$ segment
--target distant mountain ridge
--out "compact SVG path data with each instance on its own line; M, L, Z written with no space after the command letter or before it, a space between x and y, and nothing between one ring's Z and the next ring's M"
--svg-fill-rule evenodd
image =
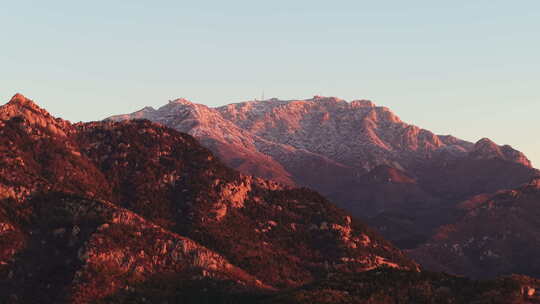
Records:
M386 107L380 107L367 100L358 100L347 102L338 98L317 96L306 100L285 100L272 99L264 101L250 101L212 108L183 99L174 100L156 110L148 107L134 113L109 117L110 120L147 119L180 129L191 131L195 137L212 138L228 144L238 144L240 140L248 137L262 139L294 149L305 150L348 166L361 168L368 171L381 164L388 164L398 168L407 168L415 163L411 156L427 158L439 153L445 153L462 156L468 152L478 158L499 158L531 167L531 163L524 154L507 146L498 146L486 138L480 140L475 144L449 136L438 136L429 131L403 122ZM254 148L263 150L264 145L260 143ZM259 143L251 138L250 142Z
M348 102L338 98L317 96L306 100L282 100L250 101L212 108L182 99L172 101L158 109L146 108L132 114L113 116L107 119L116 121L130 119L148 119L193 135L214 152L227 164L243 172L285 183L311 187L333 199L343 206L355 198L356 194L347 195L339 194L343 185L351 186L357 184L361 176L381 165L385 165L405 172L422 183L421 178L427 167L434 167L443 163L498 160L521 165L533 172L530 162L524 154L508 146L499 146L488 139L481 139L476 144L450 136L438 136L429 131L403 122L386 107L380 107L367 100L357 100ZM516 180L511 186L516 186L528 179ZM365 216L370 214L355 213L356 215Z
M212 108L183 99L174 100L157 109L147 108L131 114L112 116L107 120L148 119L192 135L230 166L244 173L275 180L284 184L306 186L318 191L355 216L364 219L386 237L403 249L423 248L444 226L456 224L460 219L459 204L473 197L519 187L539 174L525 155L507 145L501 146L486 138L473 143L448 135L440 135L404 122L388 108L379 106L368 100L347 101L334 97L316 97L304 100L279 100L249 101ZM434 252L416 255L422 265L437 267L428 256ZM459 272L464 265L458 263L445 270ZM508 271L519 264L509 261Z

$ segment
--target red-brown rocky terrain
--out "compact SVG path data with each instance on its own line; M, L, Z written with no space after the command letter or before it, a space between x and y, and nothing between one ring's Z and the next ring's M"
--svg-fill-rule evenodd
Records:
M462 214L459 204L476 196L518 187L539 174L524 154L508 146L500 146L485 137L474 144L448 135L438 135L402 121L389 109L365 100L346 101L338 98L317 96L307 100L281 100L275 99L237 103L212 108L182 99L171 101L160 109L146 108L133 114L114 116L108 119L118 121L134 118L145 118L193 135L228 165L244 173L275 180L285 184L306 186L320 192L356 217L363 219L398 246L407 249L421 248L445 226L455 224L461 220ZM466 265L448 264L445 270L459 274ZM425 254L417 256L420 263L428 267L433 266ZM503 274L522 269L509 267L505 270L498 268ZM495 275L500 273L485 271L485 275ZM509 240L505 246L513 247Z
M122 122L98 122L74 124L55 118L22 95L15 95L10 102L0 108L0 298L4 303L87 303L146 290L148 284L174 284L187 295L210 293L225 296L272 292L284 288L296 287L334 273L357 273L384 266L417 272L419 266L383 238L312 190L291 187L241 174L225 166L191 136L145 120Z
M443 274L423 272L414 261L349 213L337 207L313 190L291 187L291 180L280 183L242 174L226 166L192 136L146 120L92 122L74 124L54 117L18 93L0 111L0 303L390 303L400 302L465 303L481 300L496 303L536 303L539 282L532 278L516 276L487 281L476 281ZM536 252L526 241L535 242L538 218L533 209L539 182L534 179L516 190L480 195L457 204L448 204L448 189L464 191L452 199L475 192L457 183L422 183L433 170L427 165L415 171L383 163L351 180L349 175L343 180L364 189L359 200L364 200L371 213L387 218L388 227L397 230L400 223L406 243L417 243L410 253L432 268L471 266L466 275L483 276L482 267L493 265L491 275L516 271L537 275L533 262L527 270L523 261L532 259ZM469 178L486 192L504 182L513 183L511 179L489 180L489 175L512 166L525 177L531 169L517 161L501 159L505 149L499 147L495 158L466 154L467 166L477 165L486 171ZM438 205L453 211L443 218L456 224L437 229L432 222L421 222L427 227L435 227L436 235L423 235L424 241L412 240L410 231L419 232L421 227L385 210L422 210L426 216L433 215L431 206ZM329 157L261 139L267 148L281 149L283 158L290 152L300 159L308 158L319 161L338 173L350 170ZM459 176L465 167L440 165L447 177ZM507 224L489 230L510 214ZM322 182L316 175L310 175L305 166L305 177ZM508 254L515 244L522 254ZM453 258L458 252L464 252L462 260ZM470 217L480 228L470 226ZM496 167L483 168L485 161Z

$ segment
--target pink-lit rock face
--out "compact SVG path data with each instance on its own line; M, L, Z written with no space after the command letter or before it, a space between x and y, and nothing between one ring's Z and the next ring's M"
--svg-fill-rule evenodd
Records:
M16 93L8 103L0 107L0 120L6 120L17 117L25 119L29 122L30 125L39 126L41 130L45 130L54 135L66 136L66 132L69 132L69 122L52 117L46 110L42 109L31 100L20 94Z
M356 170L368 171L384 163L400 169L409 168L419 161L426 160L442 153L455 157L469 156L480 159L498 158L530 166L528 159L521 153L508 146L500 147L485 138L474 144L449 136L438 136L429 131L403 122L388 108L376 106L372 101L360 100L349 102L338 98L317 96L307 100L285 100L272 99L264 101L253 101L231 104L216 108L211 108L182 99L176 100L156 110L146 108L130 115L122 115L111 117L112 121L133 118L146 118L193 135L215 151L232 166L251 174L273 177L278 180L303 184L288 167L299 160L283 159L283 154L304 154L303 158L307 158L306 152L317 157L322 164L328 161ZM259 165L246 166L245 163L256 158Z
M471 157L478 159L502 159L511 161L522 164L525 166L531 167L531 163L524 154L518 151L507 145L503 146L499 146L489 139L487 138L483 138L476 143L473 148L470 152Z
M264 155L271 164L261 170L246 168L246 173L260 174L264 171L275 171L269 175L288 177L291 173L278 172L280 166L287 170L288 163L296 160L283 159L283 154L304 154L303 158L317 157L321 163L333 162L345 167L369 170L381 164L392 164L399 168L407 166L413 154L431 154L444 147L459 146L453 150L468 150L472 144L456 140L449 145L429 131L405 124L387 108L375 106L371 101L361 100L349 102L333 97L323 97L317 96L309 100L297 100L285 101L274 99L266 101L255 101L233 104L213 109L183 100L173 101L154 112L142 110L129 116L125 115L111 117L114 121L130 118L146 118L188 133L211 145L234 147L226 150L221 157L229 160L229 165L242 169L237 163L248 161L251 155Z
M355 203L360 216L370 215L361 198L369 187L362 176L381 166L393 168L414 180L420 185L410 200L424 200L429 195L421 194L424 184L429 183L428 188L438 188L433 191L467 195L497 190L501 187L516 186L531 177L526 174L508 173L519 178L510 177L508 184L483 182L487 186L469 190L466 183L447 184L460 175L475 176L475 171L466 172L469 163L494 162L501 161L530 167L530 163L524 154L507 146L499 146L485 138L475 144L450 136L441 136L416 126L405 123L388 108L379 106L368 100L347 101L333 97L316 96L306 100L278 100L252 101L230 104L214 109L182 99L172 101L156 110L146 108L133 114L114 116L110 120L123 120L131 118L145 118L193 135L229 165L244 173L275 180L290 185L308 186L321 192L346 208ZM445 180L432 186L431 179L446 175ZM387 199L380 197L381 203L386 206L391 206ZM402 191L386 189L392 193ZM398 195L391 195L396 200Z

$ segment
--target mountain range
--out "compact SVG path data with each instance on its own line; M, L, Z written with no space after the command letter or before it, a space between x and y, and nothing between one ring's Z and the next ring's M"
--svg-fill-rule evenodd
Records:
M368 100L356 100L348 102L339 98L316 96L306 100L282 100L274 99L236 103L214 108L181 99L173 100L158 109L148 107L131 114L112 116L107 120L118 121L133 119L147 119L192 135L227 164L243 173L277 181L283 184L308 187L319 192L356 217L364 220L401 248L423 254L414 254L418 262L426 267L474 277L482 277L517 272L538 275L538 271L531 268L519 268L512 262L505 262L507 266L485 270L481 251L470 252L471 259L465 261L454 251L442 252L430 245L443 228L456 227L455 235L466 234L475 242L486 237L479 231L461 231L460 223L465 216L462 202L516 188L529 183L540 174L524 154L507 145L501 146L486 138L473 143L448 135L440 135L404 122L388 108L379 106ZM532 226L523 227L513 221L514 229L527 229L527 233L536 233ZM448 260L459 260L453 263L433 263L442 255ZM536 253L537 249L532 243L522 244ZM521 263L520 257L508 258ZM486 227L497 226L492 221ZM488 221L485 217L477 221ZM515 248L510 244L505 244L509 248Z
M540 281L510 272L538 276L537 254L538 214L532 211L539 199L537 172L523 154L507 146L498 146L485 139L473 144L447 136L437 136L402 122L388 110L366 101L347 102L334 98L317 97L306 101L256 101L212 109L183 100L174 101L157 110L147 108L130 115L118 116L104 121L73 124L53 116L19 93L0 109L0 303L471 303L537 303ZM430 269L490 279L481 281L423 270Z
M334 272L360 272L384 266L413 271L419 270L418 265L373 231L311 190L297 189L245 175L228 168L190 136L148 121L72 123L54 117L23 96L17 94L10 102L0 108L0 228L0 283L2 302L87 303L102 299L121 291L129 291L131 286L170 276L172 283L200 284L201 280L209 281L208 285L227 292L268 291L299 286Z

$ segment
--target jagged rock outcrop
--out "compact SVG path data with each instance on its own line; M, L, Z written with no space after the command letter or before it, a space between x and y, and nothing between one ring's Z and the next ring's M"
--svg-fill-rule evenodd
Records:
M407 166L409 161L403 153L420 151L431 152L444 145L435 135L430 132L404 123L387 108L383 107L378 107L371 103L359 101L348 102L334 97L316 97L310 100L296 101L261 101L240 103L221 107L216 109L226 118L252 133L271 141L310 151L349 166L366 170L370 170L381 164L389 164L399 168Z
M515 150L511 147L507 145L501 147L497 145L488 138L483 138L476 143L473 148L469 153L469 157L477 159L501 159L523 164L524 166L531 167L532 165L531 163L524 154L520 152Z
M286 170L277 161L257 150L256 141L271 145L261 138L255 137L225 119L214 110L206 106L190 102L184 99L179 99L170 102L157 110L146 108L131 115L126 115L113 118L110 120L124 120L128 118L137 118L150 120L189 134L197 138L204 145L209 148L228 164L244 172L251 172L260 177L275 180L285 184L293 185L294 183Z
M70 126L69 122L59 119L53 117L45 110L36 105L33 101L28 99L21 94L16 93L8 103L0 107L0 120L8 120L17 117L24 119L28 122L29 127L35 126L40 127L35 132L45 131L50 134L56 136L65 136L70 130Z
M171 274L182 274L176 278L186 281L211 280L219 284L233 286L232 293L247 290L270 290L272 289L237 267L232 265L222 256L189 239L170 232L125 209L120 208L109 202L85 199L81 197L59 193L50 193L32 199L20 205L2 205L9 211L11 219L17 223L22 244L15 247L4 241L4 248L11 248L16 252L6 259L0 267L0 287L2 291L0 298L4 303L64 303L91 303L102 298L133 287L150 277ZM6 236L1 234L3 242Z

